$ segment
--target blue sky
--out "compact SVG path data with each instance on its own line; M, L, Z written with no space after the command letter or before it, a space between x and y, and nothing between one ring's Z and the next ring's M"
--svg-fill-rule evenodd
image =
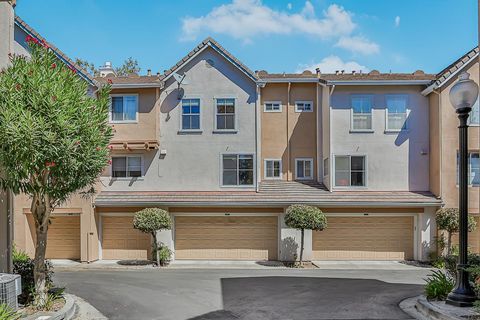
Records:
M330 72L338 69L367 71L377 69L383 72L412 72L419 68L435 74L477 44L477 0L404 0L400 1L378 0L309 0L230 0L226 1L214 0L139 0L135 1L119 0L17 0L16 13L41 34L72 58L78 57L94 62L97 66L109 61L118 66L131 55L139 61L143 73L150 68L154 72L167 70L205 37L211 36L253 70L266 70L270 72L292 72L320 67L323 72Z

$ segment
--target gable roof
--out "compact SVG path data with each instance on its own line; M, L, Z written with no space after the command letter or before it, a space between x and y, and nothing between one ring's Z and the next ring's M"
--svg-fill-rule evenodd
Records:
M433 90L440 88L446 84L451 78L457 74L466 67L469 63L473 61L479 57L479 47L477 46L468 52L448 66L437 74L435 79L430 85L430 86L423 91L422 94L426 95L430 94Z
M99 83L106 84L110 82L112 89L131 88L163 88L163 83L160 76L135 76L129 75L131 76L115 76L99 77L95 77L95 80Z
M209 37L204 40L191 51L184 57L180 60L172 67L164 72L163 79L164 81L168 79L174 72L182 67L191 60L204 50L209 47L210 47L217 52L241 71L254 81L257 81L258 79L255 73L229 52L224 48L216 41L213 38Z
M15 25L24 31L30 36L46 43L60 60L68 66L74 68L77 72L77 74L90 84L98 87L98 83L94 80L93 76L77 64L59 49L51 43L49 42L37 32L22 19L16 15L15 18Z

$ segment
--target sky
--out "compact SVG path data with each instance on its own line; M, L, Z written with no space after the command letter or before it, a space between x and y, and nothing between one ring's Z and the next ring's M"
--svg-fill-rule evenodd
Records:
M419 69L429 73L437 73L478 44L477 0L298 0L136 0L17 0L16 13L50 42L54 44L71 58L82 58L99 66L110 60L116 67L129 57L137 59L144 75L149 68L156 74L170 68L206 37L211 36L252 70L266 70L270 72L300 72L307 69L314 70L317 66L324 73L340 70L351 71L412 72Z

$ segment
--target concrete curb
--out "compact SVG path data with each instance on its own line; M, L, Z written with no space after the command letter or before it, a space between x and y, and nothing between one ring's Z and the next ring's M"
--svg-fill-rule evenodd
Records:
M425 296L421 296L417 299L417 303L415 305L416 310L429 319L440 320L464 320L464 318L458 317L453 316L445 314L442 310L428 301Z
M76 308L74 296L68 294L64 294L63 297L65 301L64 306L59 310L55 312L49 313L51 312L40 312L26 317L21 319L30 320L35 320L41 317L49 317L42 319L55 320L70 320L74 318Z
M444 302L438 301L431 302L427 300L425 296L421 295L421 296L414 297L406 299L400 302L399 307L406 313L416 319L421 320L427 320L431 319L436 320L465 320L472 316L476 316L477 314L469 308L459 308L445 305Z

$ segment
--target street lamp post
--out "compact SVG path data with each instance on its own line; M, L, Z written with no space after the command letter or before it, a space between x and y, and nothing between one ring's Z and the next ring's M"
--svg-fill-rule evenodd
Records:
M452 105L455 109L460 121L459 130L459 254L457 268L457 275L456 284L453 290L449 294L445 303L461 307L471 306L476 299L475 294L470 285L468 272L465 270L468 266L467 246L468 244L468 126L467 122L471 109L477 98L479 90L477 85L473 80L469 79L470 75L466 72L462 72L458 78L458 82L451 88L449 97Z

